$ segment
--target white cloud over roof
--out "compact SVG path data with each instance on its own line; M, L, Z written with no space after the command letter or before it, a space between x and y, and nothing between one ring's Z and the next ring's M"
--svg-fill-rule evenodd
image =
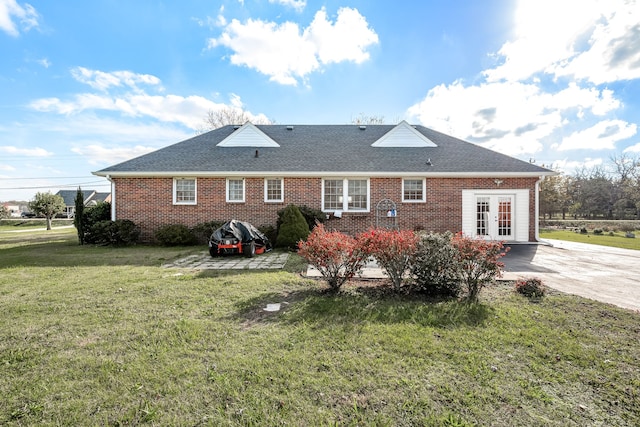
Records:
M71 70L72 76L78 81L100 91L96 93L78 93L65 100L56 97L36 99L28 105L32 109L41 112L53 112L59 114L69 115L98 110L115 112L130 117L146 117L166 123L177 123L197 131L203 127L203 122L208 112L231 108L242 108L242 101L238 95L232 93L229 105L215 102L202 96L183 96L163 93L161 80L155 76L146 74L138 74L128 71L106 72L77 67ZM254 115L248 112L250 118L265 119L264 115ZM147 93L151 90L159 93Z
M594 150L611 149L615 148L615 143L633 136L637 133L637 125L628 123L621 120L605 120L597 123L593 126L583 130L577 131L562 139L561 143L555 149L562 151L577 149L590 149Z
M616 149L616 143L637 135L637 125L617 118L615 112L625 106L608 83L640 78L640 7L635 0L561 0L519 0L514 18L513 39L506 41L494 56L497 65L481 71L479 81L468 84L462 81L439 85L429 90L423 99L408 109L408 115L418 118L421 123L511 155L532 155L546 147L559 156L561 151Z
M324 8L318 11L310 25L302 30L297 23L285 22L281 24L255 19L249 19L243 23L236 19L225 25L221 35L208 41L208 48L223 46L231 50L230 60L232 64L249 67L269 76L271 81L287 85L295 85L323 65L341 62L361 63L369 59L368 47L378 43L378 37L374 30L370 28L365 18L355 9L345 7L339 9L335 21L330 21Z

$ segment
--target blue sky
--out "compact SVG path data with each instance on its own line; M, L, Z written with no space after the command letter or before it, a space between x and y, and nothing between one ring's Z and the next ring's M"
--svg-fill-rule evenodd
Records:
M177 1L139 0L43 1L0 0L0 201L32 199L36 192L81 188L108 191L108 183L91 172L193 136L201 127L208 111L241 107L257 120L266 118L281 124L345 124L362 115L383 117L388 124L408 120L522 159L572 172L576 167L606 165L612 155L640 156L640 5L626 0L451 0L380 2L367 0L187 0Z

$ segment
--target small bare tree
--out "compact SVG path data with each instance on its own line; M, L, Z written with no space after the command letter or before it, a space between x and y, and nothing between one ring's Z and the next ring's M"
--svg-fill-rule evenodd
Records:
M376 115L367 115L360 113L356 118L352 117L351 122L352 124L361 125L385 124L385 117L381 115L380 116Z
M202 133L228 125L242 125L248 122L259 125L266 125L275 123L272 120L268 119L262 115L255 116L241 108L231 107L226 107L216 110L209 110L204 120L204 124L202 128L198 130L198 133Z

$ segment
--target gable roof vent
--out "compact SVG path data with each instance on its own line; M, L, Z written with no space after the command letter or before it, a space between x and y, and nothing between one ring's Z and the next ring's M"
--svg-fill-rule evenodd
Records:
M366 125L360 125L359 128L360 130L364 130L366 129Z
M233 129L236 130L240 128L240 125L235 125L234 124Z
M292 125L288 125L287 124L286 129L290 131L293 130L294 127Z

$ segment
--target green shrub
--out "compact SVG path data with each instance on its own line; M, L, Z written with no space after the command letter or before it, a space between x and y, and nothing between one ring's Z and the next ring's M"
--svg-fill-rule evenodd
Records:
M290 204L284 210L282 217L282 222L278 232L275 246L277 247L288 248L293 250L297 249L298 242L307 238L310 231L308 224L297 206Z
M171 225L165 225L156 230L155 235L156 240L163 246L187 246L196 244L196 238L191 229L184 225L180 224L175 224Z
M119 220L113 221L107 220L96 222L90 226L85 234L85 242L94 244L103 245L123 246L137 243L140 235L140 230L131 220Z
M272 244L276 241L277 237L277 231L275 227L271 225L262 225L256 228L267 237Z
M611 236L615 236L615 233L613 231L609 231L608 235Z
M458 297L461 292L461 286L457 264L452 261L456 258L456 251L451 242L453 235L448 232L441 234L433 233L423 234L418 242L411 264L411 272L414 279L414 285L417 291L431 297Z
M300 211L308 225L310 231L319 223L323 223L326 219L326 214L318 209L311 208L305 205L298 207Z
M317 223L323 223L326 219L326 214L318 209L311 208L305 205L297 206L308 226L309 230L313 230ZM287 207L285 207L277 212L278 216L276 227L278 233L283 221L283 217Z
M84 209L82 214L83 216L83 221L85 229L90 228L94 224L101 221L107 221L111 219L111 204L107 202L98 202L95 206Z
M526 279L522 278L517 280L515 284L515 291L529 298L540 298L544 296L545 292L545 287L542 282L540 278L530 278Z
M596 235L602 235L603 233L603 229L597 228L593 230L593 234Z
M580 230L580 234L587 234L588 232L589 231L585 228L587 227L581 227Z
M210 238L211 234L225 223L224 221L211 221L209 222L201 223L194 226L191 230L195 237L197 244L207 244Z

